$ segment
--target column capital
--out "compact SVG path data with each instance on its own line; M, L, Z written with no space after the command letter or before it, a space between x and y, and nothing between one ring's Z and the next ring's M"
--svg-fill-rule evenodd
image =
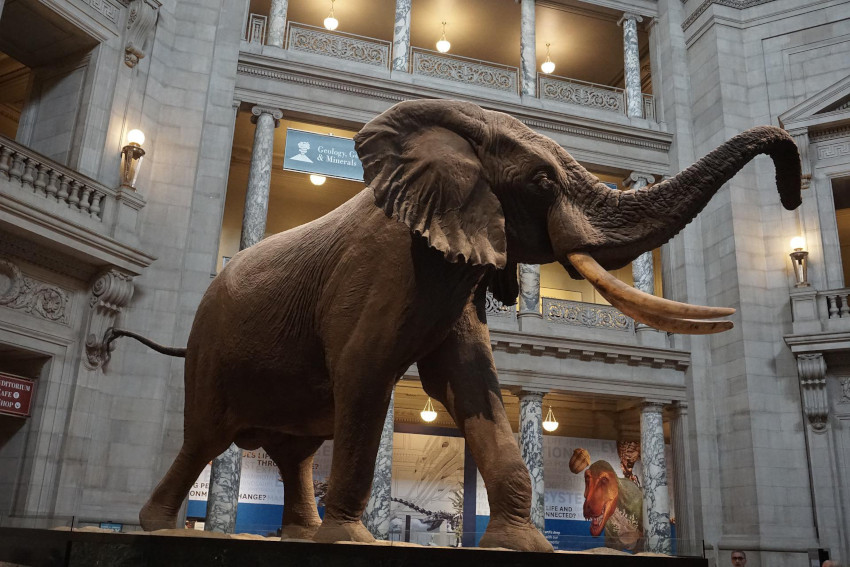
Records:
M641 181L645 183L641 186L645 186L650 185L655 183L655 175L649 173L645 173L633 171L623 180L623 184L627 187L631 187L636 184L640 185Z
M674 418L683 417L688 416L689 406L686 401L675 401L670 407L672 414Z
M655 413L661 414L666 404L667 403L657 400L646 399L641 401L640 406L642 414L646 414Z
M532 400L538 398L539 398L541 405L544 395L549 392L527 389L521 389L516 392L517 397L521 400L528 399Z
M275 128L279 127L283 114L282 110L276 108L257 105L252 108L251 112L253 113L252 123L256 124L259 117L263 114L267 114L271 115L275 122Z
M625 20L633 20L637 23L643 22L643 18L641 15L629 12L625 12L618 21L617 24L618 26L622 26Z

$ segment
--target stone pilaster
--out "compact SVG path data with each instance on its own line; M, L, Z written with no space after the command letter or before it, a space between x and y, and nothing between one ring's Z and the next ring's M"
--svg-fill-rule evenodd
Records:
M536 53L536 31L535 0L521 0L521 93L532 97L536 96L536 80L537 76Z
M244 213L240 246L240 250L250 247L263 239L265 232L268 208L274 141L274 133L282 116L282 111L275 108L256 106L252 109L253 116L252 120L256 127Z
M543 416L542 412L543 392L527 391L520 391L519 395L520 403L520 445L522 457L528 468L531 480L532 493L531 514L531 521L539 530L544 531L544 485L543 462L543 437L542 426Z
M286 28L286 24L288 5L288 0L271 0L270 16L268 23L268 36L267 45L283 48Z
M370 497L362 518L363 523L377 540L389 540L391 512L391 492L394 422L394 392L392 393L386 415L379 446Z
M540 265L535 265L519 264L519 300L520 306L519 317L543 317L540 313Z
M396 0L396 4L394 25L392 70L397 71L408 71L408 56L410 48L411 8L412 0Z
M617 23L623 26L624 42L625 87L627 100L627 114L631 117L643 117L640 71L640 63L637 28L637 23L642 21L642 17L632 13L625 13Z
M695 518L691 497L693 486L690 475L691 469L688 416L688 404L684 402L677 402L672 408L671 436L674 482L674 515L676 522L677 552L681 554L694 554L700 551L696 541Z
M241 477L242 451L233 443L227 450L214 460L211 469L210 481L204 530L222 533L234 533L236 520L239 486Z
M639 290L649 294L654 294L655 284L654 279L653 258L651 252L646 252L640 256L633 262L632 267L633 275L635 286ZM654 175L634 172L629 177L624 180L625 185L630 188L636 190L643 189L654 182Z
M829 408L826 385L826 371L827 367L822 353L812 353L797 355L797 363L803 409L810 426L814 432L819 433L826 431L829 414Z
M670 554L672 550L669 503L662 415L663 404L654 402L644 402L641 413L641 459L643 467L643 488L644 492L643 515L645 545L646 551Z

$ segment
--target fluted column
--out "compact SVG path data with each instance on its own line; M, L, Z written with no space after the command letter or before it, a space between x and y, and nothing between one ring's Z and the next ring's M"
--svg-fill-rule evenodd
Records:
M637 23L642 21L642 17L632 13L625 13L617 23L623 27L624 41L624 64L625 86L627 101L627 114L631 117L643 117L640 71L640 62L637 29Z
M396 71L408 71L408 56L410 48L411 6L413 0L396 0L396 4L394 25L392 69Z
M655 402L644 402L641 413L641 459L643 467L643 487L644 491L643 512L644 534L646 551L670 554L672 550L668 490L662 416L663 404Z
M653 259L652 252L646 252L637 258L632 264L632 268L635 287L641 291L650 294L654 294L655 286L654 278ZM632 189L637 190L643 189L654 182L654 175L634 172L624 181L626 186Z
M519 317L542 317L539 306L540 302L540 265L535 265L519 264L519 300L520 306Z
M537 75L536 62L536 29L535 0L521 0L521 93L532 97L536 96L536 79Z
M690 497L692 490L692 484L690 476L691 467L688 432L688 405L685 401L674 404L671 426L671 436L674 479L674 516L676 520L676 535L679 542L677 549L678 553L690 554L699 550L695 548L695 537L693 512Z
M245 205L240 246L240 250L247 248L262 240L265 234L269 198L275 129L279 126L282 113L280 109L255 106L252 110L253 116L252 121L256 126Z
M391 492L394 422L394 392L392 393L386 415L377 455L371 494L362 518L363 523L376 539L389 541L391 506Z
M520 444L522 457L528 468L531 480L532 493L531 510L531 521L539 530L544 531L544 486L543 463L543 441L542 422L543 392L521 391L519 395L520 403Z
M269 28L268 35L268 45L283 48L285 35L288 4L288 0L271 0L271 4L270 15L268 24Z

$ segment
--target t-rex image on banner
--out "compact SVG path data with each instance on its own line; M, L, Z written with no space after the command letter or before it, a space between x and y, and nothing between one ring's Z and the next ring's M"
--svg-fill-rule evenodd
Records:
M618 477L611 464L603 460L598 460L584 470L585 494L583 513L585 519L590 520L590 534L598 538L604 531L605 539L605 547L634 552L643 551L643 536L642 491L632 479ZM576 448L576 452L584 450Z

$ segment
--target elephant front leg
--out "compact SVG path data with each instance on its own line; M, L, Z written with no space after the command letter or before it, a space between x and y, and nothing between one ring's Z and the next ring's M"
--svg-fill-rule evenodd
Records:
M374 538L361 521L370 493L378 447L393 383L393 376L387 375L382 379L376 379L376 373L367 377L362 374L369 371L360 365L342 365L351 371L346 375L335 379L334 392L335 404L334 442L332 463L325 500L325 515L321 526L314 537L314 541L328 543L340 541L373 542Z
M552 546L530 521L531 487L529 472L522 458L504 409L491 349L488 328L478 318L474 307L471 303L442 346L418 362L421 381L426 392L445 406L463 433L486 485L491 512L490 522L479 544L483 547L503 547L525 551L553 551Z

